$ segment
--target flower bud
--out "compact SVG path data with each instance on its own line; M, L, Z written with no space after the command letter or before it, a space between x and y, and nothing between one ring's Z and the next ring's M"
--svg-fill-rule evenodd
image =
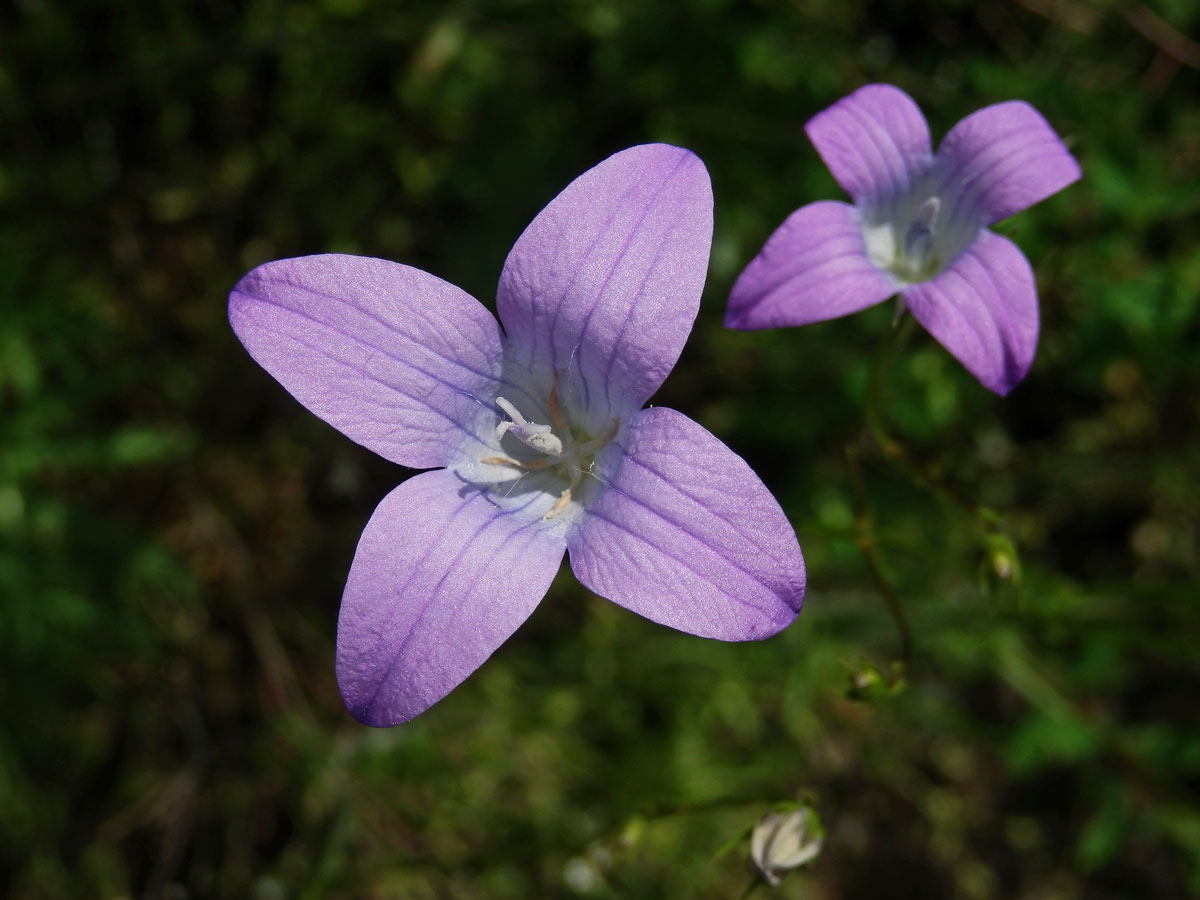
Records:
M873 664L864 661L850 671L850 682L845 691L845 696L849 699L859 701L871 701L896 695L905 688L905 667L901 661L892 661L886 676Z
M1020 560L1015 544L1007 535L1000 533L988 534L986 539L987 555L987 561L993 577L999 581L1019 584L1021 575Z
M816 813L812 808L805 806L790 811L765 815L752 830L750 854L752 862L770 886L777 886L787 872L812 860L820 851L824 835L824 830Z

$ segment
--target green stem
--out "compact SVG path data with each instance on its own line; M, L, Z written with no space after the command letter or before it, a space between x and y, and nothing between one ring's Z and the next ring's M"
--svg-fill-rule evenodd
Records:
M855 517L856 541L874 583L896 625L899 634L901 658L907 668L912 656L912 642L911 631L901 603L888 578L878 555L861 462L861 449L855 444L851 444L845 449L852 477Z
M764 880L761 876L755 875L751 881L742 892L739 896L739 900L746 900L754 894L761 885L765 884Z
M876 353L871 365L867 390L865 415L867 428L884 458L905 475L919 488L930 493L946 504L961 509L977 524L982 525L985 531L990 530L987 521L975 504L949 487L936 472L914 460L900 441L893 433L888 423L883 402L887 377L896 358L915 330L916 320L902 312Z
M637 813L636 817L641 818L647 821L681 815L688 815L707 812L739 806L757 805L767 807L773 802L760 796L741 795L720 797L704 801L672 804L663 804L647 807Z

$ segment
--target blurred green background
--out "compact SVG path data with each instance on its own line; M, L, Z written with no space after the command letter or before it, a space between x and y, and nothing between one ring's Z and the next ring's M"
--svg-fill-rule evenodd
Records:
M810 799L828 830L823 854L776 890L784 898L1172 898L1200 895L1200 101L1200 6L1194 0L965 2L639 2L271 0L189 2L16 0L0 9L0 895L16 898L737 898L748 885L745 831L776 802ZM533 618L462 688L409 725L377 732L344 714L332 672L337 603L357 538L377 500L406 476L302 410L238 345L225 320L226 293L244 270L273 258L336 250L380 256L426 268L491 304L503 259L521 229L570 179L617 149L652 139L683 144L702 156L715 182L716 238L703 310L679 367L654 400L696 417L751 461L795 523L810 570L805 611L788 631L759 645L724 645L674 633L587 594L565 570ZM1083 163L1084 181L1005 224L1038 272L1043 332L1033 373L1006 400L987 393L921 330L868 381L891 324L891 306L809 328L743 335L720 327L729 285L772 229L799 204L842 195L801 132L807 117L870 80L899 84L924 107L937 138L964 114L991 102L1023 97L1044 113ZM900 681L901 643L887 601L901 605L912 631L913 655Z

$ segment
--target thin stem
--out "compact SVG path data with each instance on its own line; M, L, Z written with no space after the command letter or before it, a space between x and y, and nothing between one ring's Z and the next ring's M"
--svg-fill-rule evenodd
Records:
M891 432L883 412L883 392L887 377L896 358L913 333L915 320L901 311L885 339L878 349L871 363L866 400L866 425L884 457L903 471L921 487L928 489L934 488L927 475L909 455L904 447Z
M911 480L915 486L931 495L943 504L950 516L956 511L967 516L972 526L972 536L986 558L993 553L992 541L996 535L1003 533L1000 517L946 483L941 473L935 468L918 463L894 434L888 424L883 400L888 371L899 351L914 330L915 320L909 315L901 322L898 317L888 337L883 343L872 362L866 402L866 420L867 428L884 458Z
M756 874L739 896L739 900L746 900L754 894L761 885L765 884L764 878Z
M916 487L931 494L946 506L966 514L972 523L974 537L985 554L990 553L989 539L999 530L996 516L947 485L937 471L914 460L900 440L893 434L884 411L884 392L890 370L900 351L915 329L915 320L900 306L888 336L881 344L871 363L865 407L865 428L886 460L911 480ZM875 583L897 624L900 634L904 663L910 662L912 648L911 635L898 597L884 571L877 551L861 464L862 451L860 445L851 445L846 448L854 486L857 542Z
M852 477L856 533L856 541L877 590L883 598L886 606L896 624L900 641L901 658L907 667L912 657L912 642L911 631L901 603L888 578L878 555L861 462L861 449L855 443L846 446L846 453Z
M671 804L662 804L646 807L633 816L645 820L652 820L681 815L688 815L713 811L731 807L757 805L767 807L773 802L760 796L739 795L714 798L706 801Z
M950 505L958 507L979 523L983 521L977 506L945 484L936 472L914 460L900 441L892 432L884 412L883 395L887 377L896 358L915 330L915 319L901 312L885 340L880 346L871 364L866 400L866 426L884 458L913 481L916 486L932 494Z

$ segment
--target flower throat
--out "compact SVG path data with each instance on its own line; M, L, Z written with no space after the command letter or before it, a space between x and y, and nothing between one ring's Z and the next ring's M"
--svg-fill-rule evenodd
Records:
M501 441L508 433L539 455L529 459L519 459L503 456L485 457L480 462L511 467L525 472L557 470L566 475L568 482L552 508L543 516L543 520L551 519L561 514L569 504L584 475L593 472L595 454L615 436L620 422L615 418L599 437L576 439L559 402L556 383L550 390L548 407L553 426L528 421L512 402L502 397L496 397L496 404L508 418L500 421L496 428L496 438Z

